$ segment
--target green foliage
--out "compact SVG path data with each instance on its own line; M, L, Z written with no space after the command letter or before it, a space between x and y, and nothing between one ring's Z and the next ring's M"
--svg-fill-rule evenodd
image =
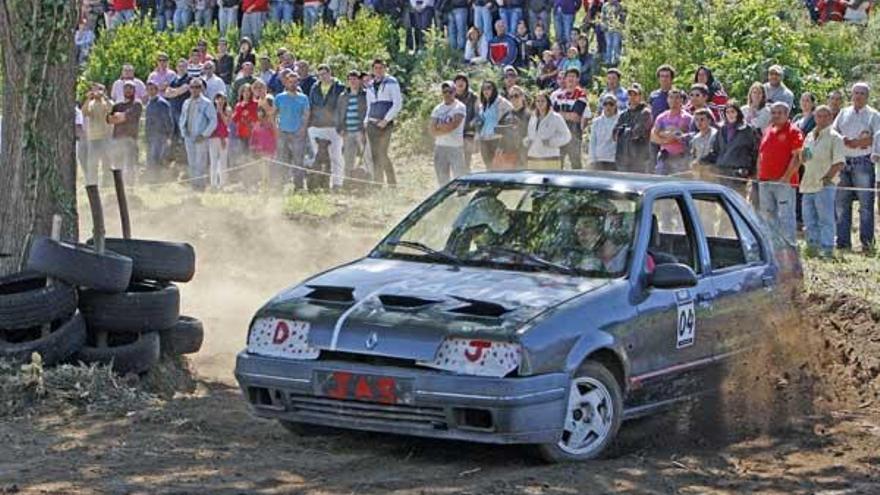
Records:
M796 95L808 89L824 96L831 89L843 87L852 69L865 55L862 28L838 23L821 26L812 26L800 0L671 0L667 2L656 2L652 0L629 0L627 4L629 14L625 37L624 73L649 88L656 87L655 69L664 62L673 65L679 73L676 79L677 86L687 87L693 82L694 72L700 63L709 66L731 95L743 100L752 82L765 80L767 67L780 63L786 70L785 83Z

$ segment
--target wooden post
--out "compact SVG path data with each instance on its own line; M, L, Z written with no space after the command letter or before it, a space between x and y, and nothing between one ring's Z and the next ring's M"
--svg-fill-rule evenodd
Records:
M58 214L54 214L52 217L52 222L51 227L50 238L56 241L59 241L61 237L62 220L62 216ZM41 326L41 337L47 337L51 332L51 328L52 322L49 322ZM47 286L52 287L55 283L54 277L47 277Z
M131 232L129 212L127 202L124 185L123 172L122 170L113 170L113 175L116 194L120 213L123 238L126 239L131 239Z

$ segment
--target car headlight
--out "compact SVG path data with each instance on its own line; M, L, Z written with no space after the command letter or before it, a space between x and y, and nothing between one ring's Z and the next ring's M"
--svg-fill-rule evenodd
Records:
M419 365L466 375L470 375L494 377L502 377L517 369L521 362L522 356L522 350L520 345L515 343L463 338L447 338L440 345L433 360L417 362Z
M249 333L247 349L249 353L266 356L305 360L311 360L319 358L320 351L309 344L308 336L311 322L299 320L291 320L269 317L256 319L253 323Z

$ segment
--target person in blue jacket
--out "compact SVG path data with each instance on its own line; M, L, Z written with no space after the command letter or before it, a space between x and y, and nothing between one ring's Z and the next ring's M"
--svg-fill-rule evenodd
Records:
M506 24L504 20L500 19L495 22L496 36L492 38L489 44L489 56L490 60L494 65L501 66L511 65L516 61L518 52L518 43L516 39L508 33Z

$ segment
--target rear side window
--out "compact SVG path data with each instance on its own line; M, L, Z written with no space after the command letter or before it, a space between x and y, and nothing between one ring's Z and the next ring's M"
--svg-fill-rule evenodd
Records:
M702 228L705 234L710 256L710 264L713 270L719 270L761 260L760 249L756 237L743 220L733 216L721 197L712 195L695 197L694 201Z
M661 198L654 201L652 208L652 227L649 251L657 264L672 263L682 263L692 268L696 273L700 273L700 268L697 262L694 234L683 211L683 200L679 197L672 198Z
M738 211L731 208L733 218L736 224L737 230L739 232L742 245L744 250L745 258L747 263L760 263L764 261L762 246L757 235L754 230Z

